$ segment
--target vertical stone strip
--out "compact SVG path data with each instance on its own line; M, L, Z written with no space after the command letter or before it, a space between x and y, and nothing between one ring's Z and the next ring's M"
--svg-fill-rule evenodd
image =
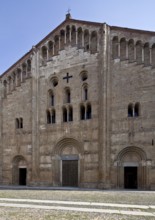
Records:
M107 94L106 100L106 104L107 108L106 109L107 114L106 115L106 125L107 123L106 130L106 166L106 186L109 188L111 188L111 184L110 186L111 180L110 174L111 168L111 129L112 131L111 124L111 117L112 113L111 110L112 92L112 78L110 66L111 60L111 44L110 31L110 27L108 26L106 26L107 32L106 31L107 36L106 40L107 40L106 46L107 44L106 58L107 56L106 63L106 69L107 79L106 96Z
M3 109L2 101L2 97L3 91L2 82L0 79L0 184L2 184L2 174L3 160L3 144L2 129L3 125L1 124L3 123L2 118L2 110L3 112L2 107Z
M38 88L39 82L39 52L34 48L33 47L32 64L32 184L35 184L39 183L39 109L38 104L39 92Z
M100 181L99 187L101 188L105 188L109 187L110 175L110 120L111 114L110 110L111 96L111 85L110 64L110 28L105 24L102 25L101 31L100 48L101 48L100 52L99 69L99 183Z

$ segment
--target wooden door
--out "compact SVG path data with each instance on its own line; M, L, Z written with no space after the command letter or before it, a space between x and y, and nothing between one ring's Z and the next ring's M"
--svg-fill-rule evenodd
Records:
M64 186L77 187L78 185L78 160L63 160L62 163L62 186Z

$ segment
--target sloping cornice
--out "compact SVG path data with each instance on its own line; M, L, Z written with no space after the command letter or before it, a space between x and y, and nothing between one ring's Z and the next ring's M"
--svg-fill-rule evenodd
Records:
M90 25L99 26L103 25L103 23L95 22L80 20L78 20L70 18L71 19L66 19L59 25L54 29L45 37L38 43L34 46L34 47L38 48L41 44L49 38L49 36L50 36L58 30L65 25L69 24L70 23L74 23L85 24ZM18 60L12 65L4 72L3 72L1 76L0 74L0 78L1 78L10 71L16 66L23 60L24 62L24 58L25 59L29 56L31 55L32 51L32 49L28 52Z

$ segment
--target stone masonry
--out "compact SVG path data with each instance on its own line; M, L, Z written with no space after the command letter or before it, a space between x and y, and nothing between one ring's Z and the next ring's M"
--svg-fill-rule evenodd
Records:
M105 23L88 22L72 19L68 13L65 20L4 73L0 77L0 184L5 185L57 186L69 186L99 188L116 188L155 189L155 127L154 123L155 115L155 32L139 30L110 26Z

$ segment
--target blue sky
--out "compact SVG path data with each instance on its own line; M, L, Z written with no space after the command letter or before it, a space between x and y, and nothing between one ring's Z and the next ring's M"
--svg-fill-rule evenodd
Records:
M13 64L27 52L43 38L65 19L65 15L69 7L71 9L71 13L73 18L81 20L96 21L101 22L105 22L110 25L133 28L147 30L155 31L155 0L0 0L0 75Z

